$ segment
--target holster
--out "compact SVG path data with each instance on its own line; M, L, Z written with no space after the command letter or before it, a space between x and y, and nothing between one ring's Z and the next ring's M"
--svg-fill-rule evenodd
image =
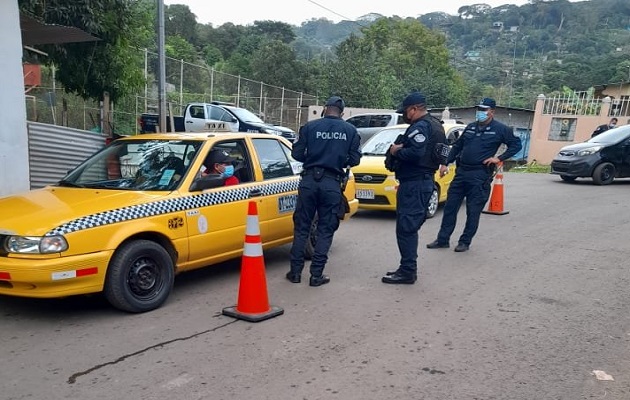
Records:
M345 215L345 214L350 212L350 208L349 203L344 193L341 193L341 199L337 214L337 215L340 220L344 219Z

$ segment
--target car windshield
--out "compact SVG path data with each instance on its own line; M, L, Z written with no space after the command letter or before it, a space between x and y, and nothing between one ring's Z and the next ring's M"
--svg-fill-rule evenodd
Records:
M230 106L230 111L234 113L237 117L239 119L245 122L264 123L264 121L254 114L248 110L243 108L231 107Z
M588 143L601 144L613 144L618 143L627 138L630 137L630 125L625 125L620 127L608 130L592 138L587 141Z
M202 145L202 141L164 140L116 140L99 152L95 154L72 171L58 183L59 186L121 190L162 191L176 189L182 181Z
M363 145L361 149L361 153L368 155L385 155L385 154L390 146L395 140L397 136L405 132L406 128L396 128L392 129L388 129L382 130L373 136L367 141Z

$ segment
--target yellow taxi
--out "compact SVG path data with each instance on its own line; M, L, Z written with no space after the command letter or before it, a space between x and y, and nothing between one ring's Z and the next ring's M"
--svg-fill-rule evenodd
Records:
M397 136L404 133L408 126L406 123L381 130L364 143L361 148L362 156L360 164L352 169L356 185L355 197L359 202L359 208L369 210L381 210L396 211L396 194L399 182L395 179L394 173L384 167L385 154L389 147L393 143ZM439 171L435 175L435 187L429 203L427 217L431 218L436 214L439 204L446 201L447 192L455 172L455 167L451 166L448 173L443 177L439 177ZM465 125L459 124L450 124L444 126L447 137L458 137L457 131L462 132Z
M47 298L102 292L113 307L130 312L145 312L161 306L170 294L177 273L207 266L242 256L249 202L256 201L263 249L290 243L293 235L292 215L295 209L301 164L291 157L291 143L281 137L267 134L212 132L195 134L147 134L115 140L81 164L55 185L0 199L0 295ZM219 175L202 173L209 150L218 151L232 159L238 183L225 187L225 179ZM351 175L345 193L351 208L345 220L357 211L354 181ZM313 238L306 253L312 252Z

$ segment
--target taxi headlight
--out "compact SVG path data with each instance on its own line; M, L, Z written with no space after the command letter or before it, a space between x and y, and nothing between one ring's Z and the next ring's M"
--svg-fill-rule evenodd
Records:
M30 254L43 254L58 253L67 250L68 246L67 242L63 236L48 236L42 237L20 236L9 236L5 243L5 248L9 253Z
M603 146L595 146L593 147L588 148L578 151L577 154L579 156L586 156L594 154L602 149Z

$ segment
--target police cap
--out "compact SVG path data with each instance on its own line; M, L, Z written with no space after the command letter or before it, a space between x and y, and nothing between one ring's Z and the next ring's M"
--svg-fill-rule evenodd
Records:
M345 107L345 103L343 99L341 97L337 96L332 96L326 101L325 106L332 106L336 107L341 111L343 111Z
M494 99L486 97L487 98L483 98L479 104L477 106L478 108L487 109L495 109L496 107L496 102Z
M405 110L407 108L414 105L426 105L426 97L422 93L418 92L412 92L403 99L402 105L398 108L397 113L403 113Z

